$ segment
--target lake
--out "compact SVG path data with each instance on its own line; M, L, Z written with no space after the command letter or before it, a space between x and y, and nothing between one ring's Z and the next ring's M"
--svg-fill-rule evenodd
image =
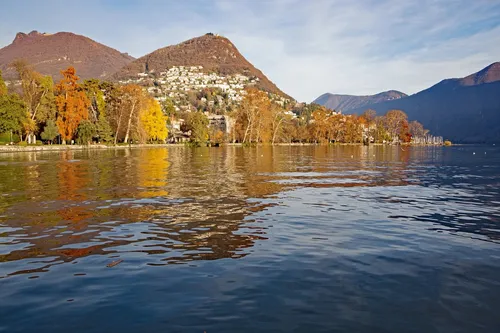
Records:
M0 332L394 332L500 332L500 148L491 146L424 147L354 146L304 146L192 148L182 147L0 154Z

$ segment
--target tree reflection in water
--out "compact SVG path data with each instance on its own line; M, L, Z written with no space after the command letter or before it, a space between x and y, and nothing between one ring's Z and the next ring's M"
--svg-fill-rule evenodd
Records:
M279 204L279 193L299 187L343 187L402 186L424 182L426 177L415 177L424 159L441 159L442 150L407 148L350 146L346 147L261 147L247 148L235 147L191 149L184 147L95 151L72 151L52 153L7 154L0 156L0 224L0 261L4 264L0 276L47 270L52 266L92 255L105 255L107 259L119 256L124 259L131 253L147 254L148 265L160 265L226 258L240 258L249 254L256 241L265 240L269 225L260 223L258 216L271 206ZM388 196L379 200L400 200Z

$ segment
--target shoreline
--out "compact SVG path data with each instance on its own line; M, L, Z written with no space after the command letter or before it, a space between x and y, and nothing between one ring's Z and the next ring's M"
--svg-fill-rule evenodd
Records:
M192 148L182 143L180 144L144 144L122 145L104 145L100 144L90 145L51 145L29 146L20 146L10 145L0 146L0 153L29 152L59 151L78 150L107 150L143 148L181 147ZM250 146L248 147L263 146L328 146L327 144L305 143L277 143L273 145L269 144L259 144ZM381 144L371 144L366 147L373 146L403 146L407 147L411 146L420 147L441 147L445 145L424 145L418 144L410 145L412 144L396 145ZM336 144L331 144L331 146L364 146L360 143L338 143ZM219 147L230 146L238 146L243 147L242 143L225 143Z

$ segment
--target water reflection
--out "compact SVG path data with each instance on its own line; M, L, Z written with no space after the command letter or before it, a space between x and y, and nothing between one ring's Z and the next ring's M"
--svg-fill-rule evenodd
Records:
M302 189L315 189L315 193L308 198L312 211L321 214L340 214L367 209L367 216L376 211L384 212L386 218L430 223L430 229L439 231L452 229L461 233L474 234L492 241L499 241L497 209L498 192L494 190L489 194L483 190L498 176L493 168L489 179L457 179L452 176L472 174L471 166L463 163L443 170L439 165L448 159L444 148L335 146L301 147L288 146L284 147L261 147L245 149L238 147L188 149L184 148L95 151L69 151L53 153L2 154L0 161L0 276L47 271L51 266L69 262L98 253L113 258L132 253L148 254L147 265L160 265L186 263L196 260L209 260L245 257L256 242L267 240L270 226L255 217L276 205L288 205L279 195ZM488 177L486 170L480 177Z

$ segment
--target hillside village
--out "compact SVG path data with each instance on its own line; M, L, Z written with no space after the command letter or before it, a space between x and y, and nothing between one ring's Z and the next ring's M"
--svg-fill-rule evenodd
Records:
M193 100L189 100L190 92L208 91L215 92L213 100L209 100L205 97L200 97L200 102L209 106L220 105L216 113L222 113L229 110L240 102L245 94L245 88L252 87L259 83L259 78L255 77L248 77L241 74L237 74L225 76L213 72L208 74L203 71L203 66L173 66L167 70L160 72L153 71L138 73L136 77L125 80L119 80L119 84L136 84L145 87L152 96L160 102L163 102L168 99L172 100L177 111L192 111L194 105ZM277 95L269 93L272 100L282 106L289 105L291 100Z
M201 111L207 116L210 128L218 130L227 135L233 130L234 120L227 114L237 107L246 94L245 88L255 87L259 81L259 77L249 77L238 73L230 75L222 75L214 72L210 73L204 72L203 66L174 66L166 70L159 72L154 70L137 73L136 77L118 81L121 85L134 84L141 86L162 105L168 101L172 101L176 112L188 112ZM181 142L189 140L190 132L186 133L181 130L185 119L181 118L175 118L170 120L170 142ZM290 108L296 105L294 101L272 93L268 93L270 99L282 107ZM289 110L283 114L295 119L296 114Z

